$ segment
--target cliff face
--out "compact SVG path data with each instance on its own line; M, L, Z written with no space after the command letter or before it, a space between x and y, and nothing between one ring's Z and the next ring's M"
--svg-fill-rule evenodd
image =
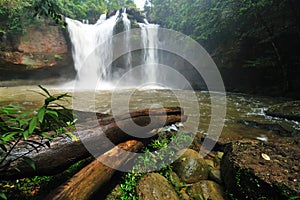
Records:
M68 36L65 30L64 30L59 26L52 25L44 23L45 24L33 24L27 27L24 34L20 35L8 35L2 38L0 45L1 49L0 54L0 73L1 71L0 80L2 81L14 79L30 79L59 78L63 76L67 78L74 75L73 63L71 53L71 46L68 40Z

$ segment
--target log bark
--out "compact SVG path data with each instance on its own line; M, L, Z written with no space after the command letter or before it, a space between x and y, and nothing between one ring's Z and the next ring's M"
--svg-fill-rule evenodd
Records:
M76 131L73 133L79 137L79 142L73 141L66 137L58 137L51 141L50 148L41 148L37 153L31 146L20 146L14 150L9 158L11 160L18 156L28 153L26 156L30 157L35 162L36 170L32 169L28 164L24 163L20 160L14 162L5 167L0 167L0 179L13 179L33 176L38 175L53 175L61 172L78 161L91 156L90 152L96 152L96 156L103 154L117 144L132 139L140 139L127 134L129 131L146 138L153 136L149 132L153 129L179 122L183 122L187 119L180 108L163 108L165 109L145 110L137 111L127 114L114 117L105 115L98 114L92 113L84 115L84 120L89 119L90 121L76 125ZM131 120L140 126L147 126L151 121L151 125L144 129L140 130L131 129L130 124ZM19 168L18 172L15 168ZM82 113L78 116L83 116ZM109 141L105 140L107 137ZM165 123L160 123L165 121Z
M76 174L69 180L65 183L51 192L45 199L48 200L84 200L88 199L94 195L104 184L108 183L115 171L115 169L108 167L100 162L99 160L112 161L113 163L113 167L115 168L125 163L130 161L131 157L127 154L124 154L120 149L128 151L136 152L143 147L143 143L135 140L131 140L124 143L119 144L114 148L102 155L84 168Z

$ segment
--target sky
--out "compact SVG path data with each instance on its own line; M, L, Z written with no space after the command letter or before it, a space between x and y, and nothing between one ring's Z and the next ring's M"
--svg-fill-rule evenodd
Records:
M145 1L146 0L134 0L134 1L138 8L140 8L142 11L144 6Z

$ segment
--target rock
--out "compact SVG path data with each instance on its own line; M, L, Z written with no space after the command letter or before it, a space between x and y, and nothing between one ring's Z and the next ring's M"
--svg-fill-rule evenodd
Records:
M189 200L192 198L183 190L181 191L180 192L180 199L185 200Z
M300 101L290 101L292 102L287 102L280 104L275 105L270 107L265 113L270 116L276 117L283 118L287 119L292 120L300 121Z
M243 199L247 197L250 199L258 199L262 198L267 199L287 199L290 197L300 195L300 189L298 186L300 179L299 170L296 169L299 167L300 156L299 137L297 138L283 138L278 141L263 142L251 140L244 140L232 143L225 148L225 153L221 162L221 174L226 188L229 192L234 194L239 199ZM261 155L267 155L271 160L265 159Z
M179 200L179 198L176 192L170 183L161 175L157 173L149 173L151 174L147 174L140 179L137 184L136 189L139 198L137 199L142 200L164 200L166 199Z
M62 31L63 29L60 28L60 26L42 25L35 25L31 24L27 29L27 34L22 35L18 46L18 51L21 52L34 53L57 54L65 54L68 52L67 43Z
M66 31L59 26L52 25L47 22L40 22L37 24L30 24L26 29L26 34L19 35L17 34L12 34L8 37L13 37L15 42L13 44L0 42L0 48L5 50L0 52L0 77L1 81L16 79L28 79L28 77L39 79L59 78L63 74L63 78L73 78L75 74L73 67L73 62L71 50L71 45Z
M191 198L197 200L203 200L203 194L201 186L201 183L200 182L196 182L198 183L194 183L190 188L188 188L187 192L190 197Z
M193 150L189 149L187 149L184 153L179 159L174 162L174 170L180 178L183 181L187 183L193 183L197 182L201 180L204 180L208 178L208 172L209 174L208 166L205 160L201 157L200 157L199 153Z
M285 137L292 137L300 134L299 130L295 130L292 123L290 122L283 121L274 123L275 122L269 122L251 121L243 120L239 120L236 122L244 125L258 129L262 129L274 132L280 136Z
M180 179L176 173L172 171L168 171L171 181L172 185L175 187L181 187L183 184Z
M223 200L224 193L222 187L218 184L213 181L204 180L200 182L201 187L203 194L204 200Z
M209 173L209 179L216 182L220 184L222 183L221 172L221 171L217 169L212 169L214 170L210 170Z
M218 184L212 181L204 180L201 181L194 184L188 189L188 193L190 197L191 198L197 200L221 200L225 199L223 197L224 195L222 187Z
M214 169L215 167L215 162L213 160L209 159L205 159L205 161L210 169Z
M111 193L107 195L105 199L108 200L122 199L121 198L122 194L121 192L121 188L119 184L111 191Z

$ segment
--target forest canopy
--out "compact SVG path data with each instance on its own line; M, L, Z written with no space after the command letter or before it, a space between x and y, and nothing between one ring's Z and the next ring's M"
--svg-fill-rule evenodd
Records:
M204 46L214 58L218 66L233 67L271 67L276 69L281 72L283 84L287 90L288 84L289 74L293 74L300 64L299 55L298 56L300 41L300 1L296 0L196 0L168 0L164 1L158 0L147 0L145 6L146 15L155 23L157 23L164 27L178 31L190 36Z
M120 1L116 0L50 0L0 0L0 34L10 33L15 32L22 32L24 26L30 23L34 20L35 16L44 16L49 17L53 19L58 23L61 19L61 15L80 20L85 19L89 19L93 21L97 20L101 14L109 12L111 10L117 10L126 7L134 8L136 7L133 0Z

